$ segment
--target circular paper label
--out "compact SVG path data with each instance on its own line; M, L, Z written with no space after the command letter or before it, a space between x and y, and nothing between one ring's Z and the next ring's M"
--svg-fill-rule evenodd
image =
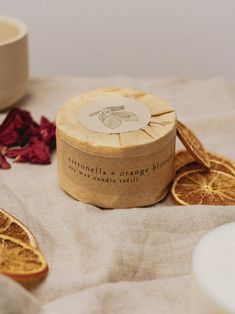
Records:
M93 101L83 106L79 111L79 116L78 118L80 123L87 128L93 131L103 133L120 133L133 131L138 130L145 127L149 123L151 118L151 114L149 109L142 101L124 97L107 96L101 100L97 101Z

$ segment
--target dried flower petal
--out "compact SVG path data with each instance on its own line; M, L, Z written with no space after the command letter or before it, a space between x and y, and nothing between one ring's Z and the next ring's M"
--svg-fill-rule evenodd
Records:
M40 126L40 131L42 140L49 146L50 150L53 150L55 147L56 143L55 132L56 128L54 123L50 122L48 119L43 116L41 117Z
M5 155L8 150L8 147L6 146L1 146L0 144L0 153L3 155Z
M4 156L4 154L3 156L1 152L0 155L0 168L4 169L8 169L12 167L11 166L7 161Z
M15 162L25 162L41 164L50 164L50 153L55 147L56 140L55 139L55 124L50 122L46 117L42 117L39 125L32 119L31 115L28 111L15 108L10 111L0 127L0 150L1 156L0 163L0 167L10 168L10 164L5 159L4 155L10 158L15 158ZM8 148L13 146L20 146L23 148Z
M10 110L8 114L4 120L0 127L0 133L6 130L14 130L12 129L21 130L23 126L23 128L32 124L33 120L30 113L28 111L19 109L20 108L15 108L11 110Z
M29 140L29 142L27 143L32 144L36 144L42 142L42 140L37 136L32 136Z
M19 155L23 153L27 147L25 148L18 148L14 149L12 148L7 150L5 154L6 157L11 158L15 158Z
M40 137L40 130L39 125L35 122L33 122L32 125L31 124L27 130L26 130L18 141L18 145L23 146L27 144L33 136L34 137Z
M38 143L32 144L23 148L17 149L11 149L5 154L10 158L16 158L14 162L23 162L21 163L27 162L37 164L49 164L51 163L50 158L50 154L48 146L43 142L41 141L36 142Z
M25 110L22 110L18 108L13 108L15 109L10 110L7 116L3 122L0 126L0 144L2 145L11 146L18 145L22 136L24 133L34 122L29 112Z
M1 133L0 134L0 144L6 146L15 146L13 145L17 144L18 140L20 136L19 135L16 131L6 131Z

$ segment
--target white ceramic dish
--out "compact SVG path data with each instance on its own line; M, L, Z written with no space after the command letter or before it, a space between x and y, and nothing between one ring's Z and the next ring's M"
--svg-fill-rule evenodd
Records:
M0 16L0 110L4 109L10 106L16 102L24 96L27 88L28 80L28 41L27 43L28 31L26 25L16 19L2 16Z

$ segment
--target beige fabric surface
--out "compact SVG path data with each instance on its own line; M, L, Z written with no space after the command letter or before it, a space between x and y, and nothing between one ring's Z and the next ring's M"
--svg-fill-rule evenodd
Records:
M13 164L10 170L0 170L0 205L27 225L34 233L42 250L48 261L50 269L48 277L34 289L28 291L7 278L0 276L0 313L46 313L93 314L118 313L123 314L136 313L183 314L188 313L188 306L190 298L190 279L192 251L200 237L208 230L221 224L235 220L235 207L192 206L184 207L173 205L170 198L159 204L146 208L104 210L75 201L62 191L58 186L56 170L56 153L50 166L22 164ZM87 90L110 85L136 88L159 95L167 100L176 108L179 118L195 131L209 150L216 151L235 160L235 82L220 79L200 80L172 79L135 79L127 77L112 77L100 79L70 78L35 79L31 81L28 94L18 105L22 108L30 110L35 118L39 119L42 114L54 120L58 109L69 97ZM1 121L6 114L1 113Z

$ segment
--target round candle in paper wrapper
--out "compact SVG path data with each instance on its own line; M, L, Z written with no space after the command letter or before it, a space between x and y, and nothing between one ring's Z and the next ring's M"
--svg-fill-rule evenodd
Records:
M176 128L176 115L174 109L166 102L155 96L131 89L113 88L106 88L85 93L75 97L62 106L57 115L57 144L58 174L61 187L69 194L76 199L105 208L125 208L150 205L160 201L165 197L174 174L174 163Z
M230 223L221 226L207 233L199 242L195 250L193 258L193 279L191 305L189 313L192 314L235 314L235 230L235 223Z

